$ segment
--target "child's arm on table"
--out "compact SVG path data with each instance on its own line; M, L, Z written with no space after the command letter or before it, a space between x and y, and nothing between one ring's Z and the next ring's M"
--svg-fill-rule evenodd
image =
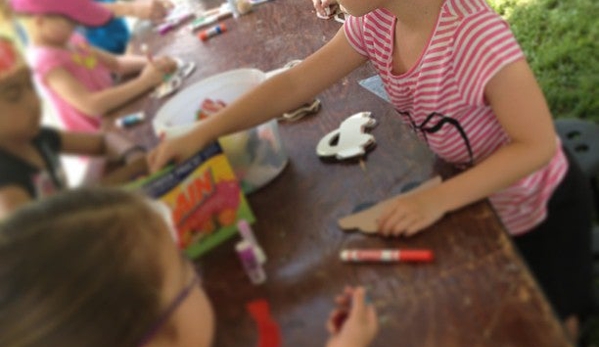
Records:
M361 287L354 288L346 287L344 292L336 298L338 308L332 311L327 322L327 329L331 336L327 342L326 347L365 347L370 345L378 330L378 325L377 316L373 304L367 301L365 289ZM347 319L338 327L338 315L348 313Z
M61 144L61 153L66 154L94 156L105 156L108 160L129 162L145 156L145 149L134 144L117 133L108 132L104 134L100 133L96 134L88 133L66 132L60 132ZM18 185L12 184L0 188L0 219L1 219L19 207L28 203L33 200L27 190Z
M252 127L279 116L285 112L296 107L313 98L320 92L333 84L364 63L367 59L359 54L349 45L342 28L330 42L296 66L267 80L216 114L198 123L191 131L184 135L162 143L149 155L149 163L152 171L156 171L172 160L181 161L190 157L207 144L221 136Z
M420 191L412 195L400 198L380 217L379 224L381 233L385 235L411 235L429 226L439 219L447 212L452 211L484 198L510 185L546 165L554 155L557 148L556 135L548 106L531 70L525 60L520 60L503 68L490 80L485 89L485 95L499 121L511 139L511 143L505 146L474 167L434 187Z
M67 102L80 111L88 115L99 116L106 114L111 110L121 105L149 89L162 83L165 74L171 66L171 60L166 58L155 59L153 64L147 64L139 76L131 80L115 86L96 92L91 92L76 79L76 78L63 68L58 68L50 71L46 77L47 82L50 88Z
M154 21L160 21L168 14L168 10L173 7L172 3L168 1L156 0L147 0L145 1L129 2L119 1L112 3L102 3L103 6L107 8L117 17L135 17L141 19L148 19Z
M104 156L111 161L119 161L128 162L145 155L145 148L135 144L119 134L114 132L99 133L95 134L91 133L67 132L61 132L62 153L67 154L93 156Z
M119 75L124 76L137 73L143 70L149 63L148 57L140 55L132 55L128 54L124 55L115 55L100 49L95 48L91 48L94 52L95 55L102 63L105 66L113 72ZM177 66L176 62L170 57L155 58L167 61L164 71L174 71Z

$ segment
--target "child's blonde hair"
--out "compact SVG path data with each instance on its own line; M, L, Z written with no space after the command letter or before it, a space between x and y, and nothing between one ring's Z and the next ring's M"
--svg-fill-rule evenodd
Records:
M0 225L0 346L22 347L75 346L99 347L114 346L135 346L160 314L164 272L160 252L161 242L169 242L166 222L145 198L121 190L105 189L81 189L63 193L24 208Z

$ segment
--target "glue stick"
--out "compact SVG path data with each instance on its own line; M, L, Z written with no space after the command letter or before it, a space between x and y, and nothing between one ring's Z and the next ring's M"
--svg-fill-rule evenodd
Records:
M265 253L261 247L258 243L251 228L249 224L245 219L240 219L237 224L238 230L243 239L249 242L254 248L256 257L260 264L264 264L267 259Z
M197 36L203 41L205 41L212 37L222 33L226 31L227 30L226 26L222 23L220 23L210 28L200 32Z
M259 260L257 259L253 245L247 240L244 240L236 244L236 251L239 257L245 271L248 276L253 284L257 285L266 282L266 274Z

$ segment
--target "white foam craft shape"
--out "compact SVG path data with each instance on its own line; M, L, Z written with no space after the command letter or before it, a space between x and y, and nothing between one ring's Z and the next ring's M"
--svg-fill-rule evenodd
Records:
M324 136L317 145L316 151L319 156L324 157L329 157L334 156L338 159L348 159L365 154L365 148L375 142L374 136L364 132L368 128L372 128L377 122L372 118L370 112L360 112L349 117L341 123L340 127ZM334 145L332 144L337 136L339 141Z

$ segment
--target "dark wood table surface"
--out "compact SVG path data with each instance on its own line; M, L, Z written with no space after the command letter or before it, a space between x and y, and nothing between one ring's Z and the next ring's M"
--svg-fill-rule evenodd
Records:
M337 227L336 219L349 213L360 203L378 201L398 192L406 184L427 179L434 174L434 157L401 122L391 107L358 85L357 81L375 74L370 66L364 66L321 94L323 108L317 115L294 123L280 124L280 130L290 161L283 173L267 186L249 196L249 201L257 217L255 232L269 259L266 265L267 282L259 286L251 285L234 251L234 239L218 247L200 260L203 271L204 286L213 302L217 318L216 347L252 346L257 342L257 328L244 307L250 300L264 298L270 302L274 318L280 325L285 346L323 346L328 336L324 324L333 305L333 297L347 285L366 285L379 312L380 332L372 346L434 346L445 347L504 346L537 347L570 346L560 324L500 222L485 200L447 215L439 222L410 239L391 239L344 232ZM334 21L316 19L310 0L276 0L257 7L254 12L236 19L224 20L230 31L203 43L183 28L163 36L153 35L147 42L157 54L167 54L197 62L197 72L184 83L188 85L213 74L236 68L251 67L267 71L281 67L290 60L303 58L327 42L342 25ZM316 156L315 147L320 138L337 127L343 119L358 111L371 111L379 124L373 131L378 146L366 157L365 171L356 162L346 163L323 162ZM437 259L433 264L395 264L361 265L341 263L338 252L349 247L370 248L431 248ZM150 119L164 101L143 96L116 112L114 116L144 109ZM157 143L149 121L126 132L136 141L150 148ZM194 5L207 9L220 4L215 1L203 1Z

